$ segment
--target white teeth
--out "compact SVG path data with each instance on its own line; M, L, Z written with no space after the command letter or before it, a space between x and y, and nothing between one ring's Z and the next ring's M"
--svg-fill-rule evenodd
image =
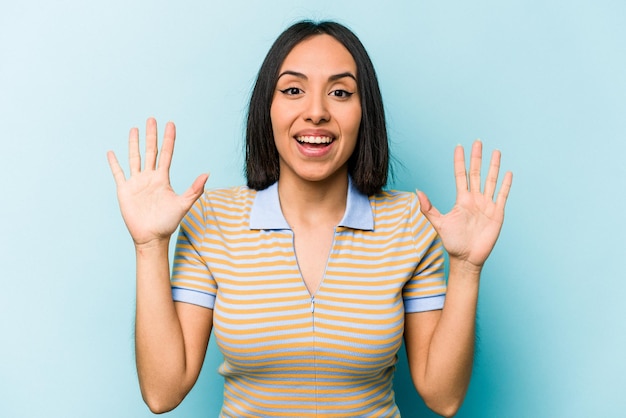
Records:
M303 143L322 144L322 143L326 144L332 142L332 138L324 136L300 136L296 138L299 142Z

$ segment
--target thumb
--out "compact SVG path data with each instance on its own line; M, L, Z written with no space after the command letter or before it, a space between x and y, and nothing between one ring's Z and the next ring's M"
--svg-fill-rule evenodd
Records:
M204 187L208 179L209 175L208 173L204 173L196 178L192 185L183 193L182 197L189 202L190 208L196 200L201 196L204 191Z
M438 225L438 222L441 216L441 214L431 203L426 194L416 189L416 193L420 204L420 209L421 211L433 226Z

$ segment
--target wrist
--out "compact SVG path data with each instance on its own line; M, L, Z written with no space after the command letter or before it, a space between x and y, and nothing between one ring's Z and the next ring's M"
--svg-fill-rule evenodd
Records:
M468 261L463 259L459 259L455 257L449 257L449 262L450 270L451 274L453 271L465 275L474 276L479 277L481 273L483 265L477 265Z
M156 252L161 252L164 250L168 251L169 247L170 237L165 238L157 238L144 242L140 243L134 242L135 250L138 255Z

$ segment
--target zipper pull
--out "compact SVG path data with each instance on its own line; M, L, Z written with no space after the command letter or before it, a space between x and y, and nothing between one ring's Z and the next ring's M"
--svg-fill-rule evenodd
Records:
M314 298L311 298L311 313L314 313L315 306L314 305L315 301L314 303Z

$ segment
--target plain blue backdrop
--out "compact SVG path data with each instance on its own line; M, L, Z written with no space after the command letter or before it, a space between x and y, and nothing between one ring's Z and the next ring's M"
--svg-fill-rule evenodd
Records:
M459 417L565 417L620 416L626 407L625 245L626 115L626 4L623 0L571 1L292 1L28 1L2 0L0 11L0 411L1 417L151 417L139 394L133 357L134 251L119 212L105 153L113 148L127 168L126 139L130 126L143 127L148 115L178 123L178 142L171 176L175 189L182 192L200 172L211 171L208 188L242 184L242 127L247 101L256 72L273 39L288 25L302 18L333 18L349 26L361 37L376 65L387 111L393 152L398 162L393 188L425 190L443 212L453 205L452 151L457 142L469 146L474 138L483 138L486 150L502 149L504 168L515 172L503 233L483 273L479 306L479 341L474 376ZM212 343L198 384L171 417L213 417L219 412L223 380L215 373L221 357ZM431 416L413 389L402 354L396 380L396 397L405 417Z

